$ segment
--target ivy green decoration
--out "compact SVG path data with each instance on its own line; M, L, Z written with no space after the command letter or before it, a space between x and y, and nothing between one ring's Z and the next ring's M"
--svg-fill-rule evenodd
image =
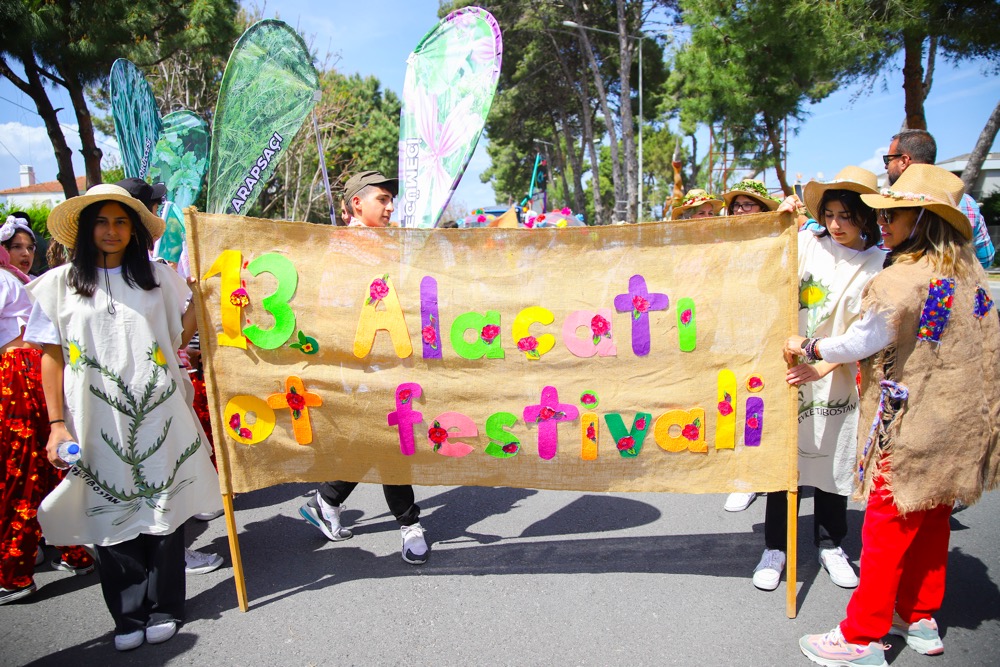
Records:
M118 390L117 395L106 392L92 385L88 388L92 394L115 410L128 418L127 440L123 443L105 431L100 432L104 443L131 471L133 490L118 489L114 484L101 478L100 471L90 468L85 457L74 467L105 495L120 502L86 509L87 516L111 513L122 514L111 523L117 526L125 522L145 505L155 511L163 511L162 502L193 482L193 478L174 483L178 470L202 445L200 434L177 458L168 479L155 484L145 477L145 462L158 452L167 439L173 418L166 419L163 430L152 444L143 449L138 441L138 431L147 417L174 394L178 386L172 378L169 387L157 395L157 386L168 362L166 356L155 342L150 349L148 355L154 366L152 375L141 392L134 391L118 374L104 366L73 343L70 350L71 364L75 367L90 367L115 384Z

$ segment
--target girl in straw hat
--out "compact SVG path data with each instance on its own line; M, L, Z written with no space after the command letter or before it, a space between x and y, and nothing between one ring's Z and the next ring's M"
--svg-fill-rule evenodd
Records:
M886 254L876 246L881 239L874 210L862 202L861 194L878 192L876 174L857 167L846 167L831 183L809 182L803 192L809 214L822 225L820 234L802 230L798 236L799 298L799 331L809 337L842 335L859 316L862 290L881 268ZM853 589L859 580L840 545L847 533L847 502L853 488L859 398L855 378L855 365L820 362L799 364L788 371L787 382L799 386L798 432L800 485L815 487L813 541L819 549L819 560L836 585ZM777 492L767 494L764 531L765 550L753 575L753 585L762 590L775 590L785 565L787 518L787 493Z
M81 196L63 202L51 212L47 225L53 237L73 251L71 263L50 271L27 287L35 300L24 338L43 345L42 377L51 428L47 449L48 459L55 467L68 467L58 451L63 442L78 441L81 457L63 481L44 500L37 516L48 539L58 543L93 543L96 547L103 594L115 622L115 646L119 651L135 648L145 641L156 644L172 637L183 618L185 582L183 523L194 514L219 508L218 482L205 445L206 438L184 394L184 377L175 351L186 343L196 326L193 309L185 307L190 293L182 279L168 267L148 261L153 240L163 233L164 222L117 185L97 185Z
M802 637L799 648L814 662L825 665L886 665L881 640L886 633L903 636L910 647L925 655L944 652L934 615L944 598L951 508L956 499L970 505L1000 480L1000 381L995 370L1000 362L1000 324L985 275L972 253L970 221L957 206L964 190L961 179L932 165L911 165L891 188L861 198L878 211L884 245L891 250L889 265L864 289L861 318L844 335L820 338L789 337L785 347L786 361L799 357L840 363L862 360L862 408L855 475L856 497L867 502L863 529L860 583L849 602L845 620L827 634Z
M701 189L691 189L684 197L680 205L673 208L671 212L671 220L709 218L717 216L725 205L724 201L715 195L710 194Z

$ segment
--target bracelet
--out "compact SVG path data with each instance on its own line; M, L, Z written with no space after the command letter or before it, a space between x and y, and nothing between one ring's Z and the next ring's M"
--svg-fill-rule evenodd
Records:
M57 423L65 423L65 420L63 419L57 419L53 420L50 420L49 423L51 425Z
M801 347L807 360L814 363L823 359L820 352L819 353L818 344L819 338L808 338L802 341Z

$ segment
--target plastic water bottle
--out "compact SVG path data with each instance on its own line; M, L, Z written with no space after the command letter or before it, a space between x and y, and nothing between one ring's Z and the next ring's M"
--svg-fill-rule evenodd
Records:
M72 466L80 460L81 456L81 449L78 443L71 441L67 441L60 444L57 450L58 457L68 466Z

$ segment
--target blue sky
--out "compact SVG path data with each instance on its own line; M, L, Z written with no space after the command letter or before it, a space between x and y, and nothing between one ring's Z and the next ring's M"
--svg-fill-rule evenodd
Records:
M367 0L362 3L332 0L322 4L306 0L268 0L264 16L280 18L299 30L321 55L329 52L331 64L343 72L377 76L385 87L401 94L407 57L425 33L437 23L437 0ZM886 152L891 135L898 131L903 117L902 74L896 69L868 91L853 87L836 93L814 107L797 135L789 136L788 174L791 181L800 173L803 182L816 177L830 179L845 165L859 165L881 173L880 155ZM940 160L971 151L988 117L1000 97L1000 78L985 75L980 65L967 63L957 68L940 59L926 106L929 129L938 140ZM7 81L0 78L0 189L18 186L18 164L33 163L38 181L55 180L56 170L51 146L31 100ZM453 201L471 208L494 203L492 188L477 177L489 162L481 141ZM79 149L79 139L72 134L76 124L68 99L64 94L55 104L65 108L59 115L71 147ZM116 151L113 139L102 138L102 148L107 154ZM769 187L778 187L775 178L766 176ZM708 140L698 142L703 156ZM82 161L78 160L78 175L82 174Z

